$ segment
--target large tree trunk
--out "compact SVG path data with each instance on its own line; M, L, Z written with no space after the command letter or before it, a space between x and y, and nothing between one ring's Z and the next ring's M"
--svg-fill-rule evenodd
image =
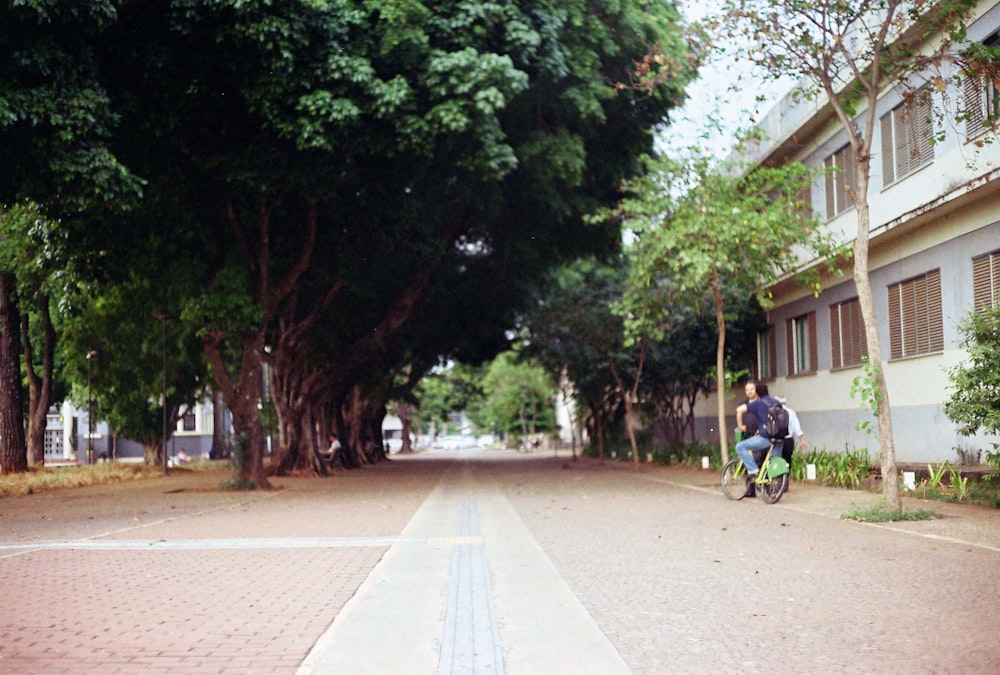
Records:
M161 450L165 451L166 447L166 443L162 437L158 436L143 443L143 451L145 464L152 466L162 465L162 459Z
M369 459L373 462L378 462L388 459L385 451L385 445L382 432L382 428L384 420L387 414L387 409L384 401L380 398L369 398L366 402L366 410L367 426L370 436L370 454Z
M369 463L367 451L370 447L369 430L366 421L366 409L364 397L360 386L354 385L350 393L350 402L345 408L344 415L347 437L348 457L353 457L352 463L354 469Z
M283 410L281 417L283 423L282 434L285 444L280 447L274 469L275 475L287 475L304 472L321 475L328 475L327 467L319 456L317 450L315 407L296 397L295 405L291 405L287 400L284 405L279 403L279 398L275 398L275 405Z
M50 404L53 381L53 367L56 336L49 311L48 296L40 295L38 307L42 323L43 336L42 371L40 378L34 366L34 356L31 344L27 314L23 315L21 319L22 327L24 359L29 387L29 418L27 442L27 462L29 466L40 466L44 464L44 446L48 409Z
M225 415L225 407L224 398L221 391L216 390L212 392L213 410L213 429L211 457L215 459L225 458L229 456L229 448L226 442Z
M242 345L243 351L238 378L234 381L222 357L222 334L215 333L207 337L204 342L206 358L220 387L227 405L233 414L233 422L242 463L240 478L246 482L251 482L262 489L268 489L272 487L267 478L263 463L263 442L264 436L257 405L261 395L261 356L264 344L264 330L263 326L250 335L246 336Z
M273 403L280 422L280 443L274 467L275 475L286 475L298 472L310 472L327 475L326 467L317 453L316 433L317 407L314 402L320 398L317 387L325 371L303 372L295 357L301 343L290 339L287 330L278 341L278 348L271 358ZM327 424L320 424L321 432L327 433ZM323 435L320 442L324 442L327 436Z
M15 299L15 278L9 274L0 274L0 473L5 474L27 471L27 457L25 438L20 366L21 354L20 318Z
M870 215L867 193L870 176L870 161L858 161L858 193L855 197L855 205L857 210L858 230L853 249L854 261L854 279L858 293L859 303L865 329L869 363L879 397L876 406L876 412L881 458L881 467L884 501L888 508L897 510L902 508L899 490L889 394L884 375L884 363L882 359L881 344L869 275L869 247Z
M413 408L408 402L399 402L397 405L397 412L401 422L402 444L401 453L412 453L413 449L411 441L411 437L413 414Z
M599 402L590 401L589 404L593 421L593 435L598 447L598 454L599 462L603 463L605 458L604 435L604 426L603 409Z

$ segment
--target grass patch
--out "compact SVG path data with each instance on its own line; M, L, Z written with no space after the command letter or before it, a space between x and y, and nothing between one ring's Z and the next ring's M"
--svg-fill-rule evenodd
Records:
M143 463L123 462L104 462L91 465L63 465L47 466L28 470L27 472L0 476L0 498L35 494L46 491L125 482L159 477L163 476L162 464L151 465ZM181 467L170 467L170 474L218 470L218 464L207 461L196 461Z
M887 507L883 501L875 505L866 507L853 506L848 512L841 515L841 519L870 523L885 522L929 520L937 517L937 513L932 509L920 509L907 511L901 508L895 509Z
M22 473L0 476L0 497L28 495L44 491L120 482L147 478L162 474L162 468L144 464L120 463L115 462L90 465L78 465L43 467Z
M255 481L251 479L245 479L235 476L221 483L220 484L220 489L238 491L255 490L257 486Z

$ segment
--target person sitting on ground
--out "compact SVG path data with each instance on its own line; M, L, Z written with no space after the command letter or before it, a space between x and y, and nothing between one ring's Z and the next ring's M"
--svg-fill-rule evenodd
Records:
M753 413L757 422L755 433L751 427L746 433L750 435L736 445L736 452L746 467L751 479L755 478L759 471L759 467L753 455L754 451L766 451L770 448L771 442L766 431L767 413L769 407L776 404L776 400L767 395L759 396L758 391L759 386L767 386L752 380L745 385L745 391L748 401L737 408L737 424L743 427L743 415L749 412Z

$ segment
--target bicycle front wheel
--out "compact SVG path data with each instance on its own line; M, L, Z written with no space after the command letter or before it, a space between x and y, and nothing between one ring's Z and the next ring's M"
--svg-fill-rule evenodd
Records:
M788 484L789 476L786 472L779 477L770 479L764 484L760 486L758 490L763 501L768 504L773 504L779 501Z
M728 499L735 500L739 500L746 496L749 490L750 485L746 469L741 460L737 459L731 459L725 466L722 472L721 481L722 490Z

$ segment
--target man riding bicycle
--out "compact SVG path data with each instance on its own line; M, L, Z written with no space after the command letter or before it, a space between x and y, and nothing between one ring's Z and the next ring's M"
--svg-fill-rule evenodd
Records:
M743 462L751 479L754 479L759 472L759 467L754 456L754 452L767 451L771 446L771 440L768 435L766 428L769 407L774 406L778 402L766 394L766 386L755 381L750 381L744 386L747 400L738 407L736 412L737 424L740 428L744 428L744 415L748 412L752 414L756 422L756 429L746 429L747 436L737 444L735 449L737 454ZM760 389L763 396L757 395Z

